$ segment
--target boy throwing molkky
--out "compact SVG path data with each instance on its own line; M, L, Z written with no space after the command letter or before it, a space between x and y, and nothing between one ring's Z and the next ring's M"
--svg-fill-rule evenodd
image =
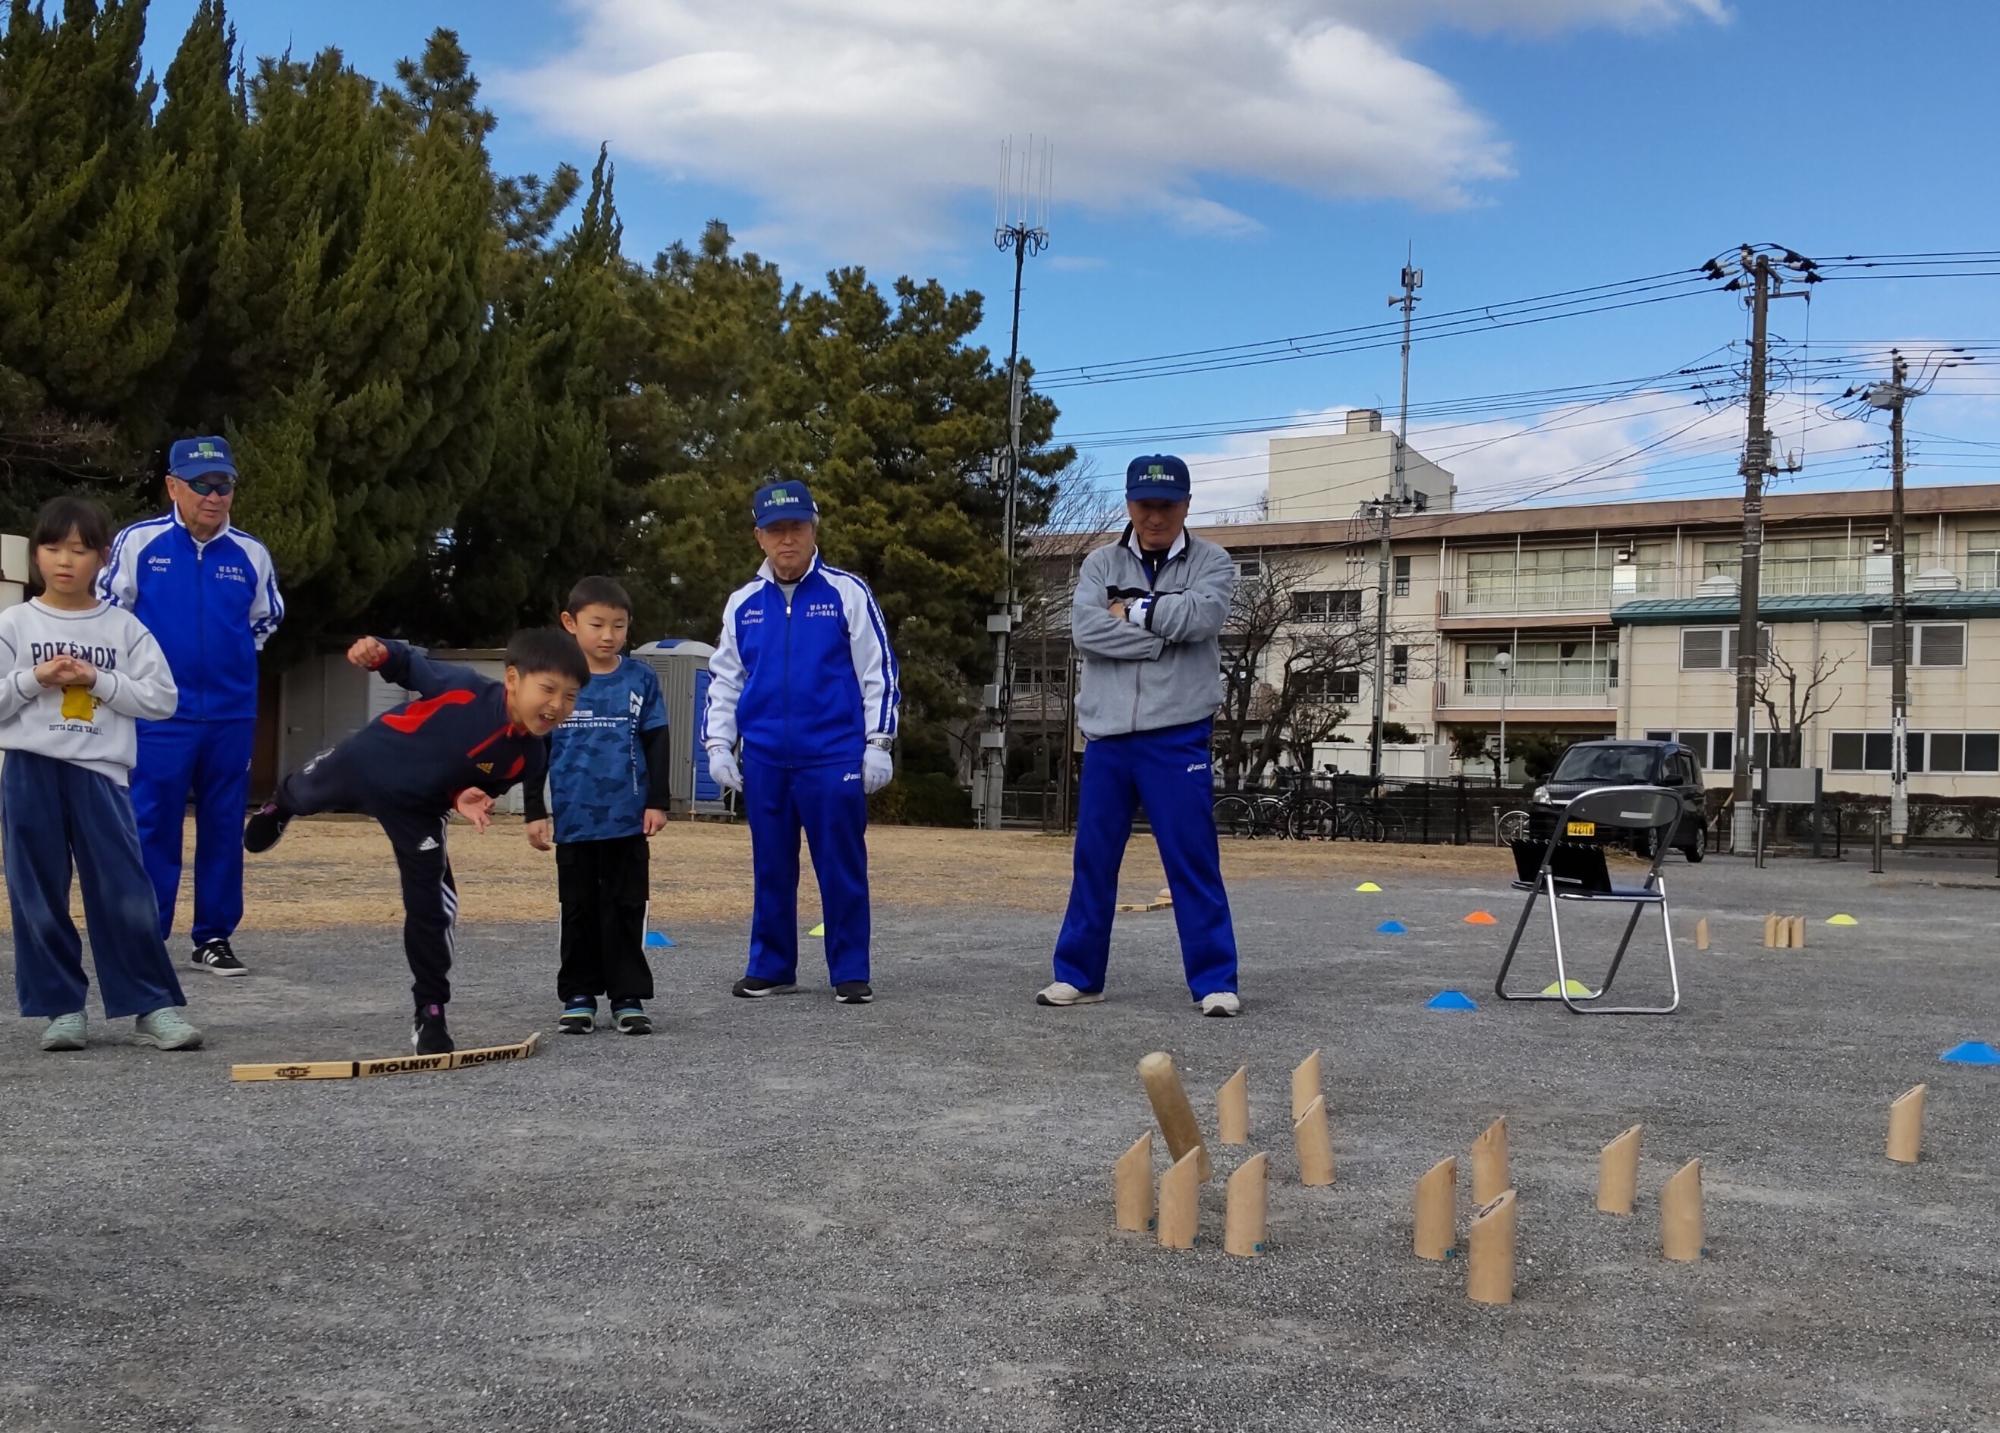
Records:
M531 821L541 816L546 760L545 736L570 715L588 672L575 640L555 628L517 632L508 645L503 682L432 658L402 642L363 636L347 652L348 661L418 694L280 782L276 799L252 814L244 829L244 849L254 854L272 849L295 816L335 811L365 813L381 824L396 856L405 911L404 940L416 1006L412 1041L419 1054L447 1054L455 1048L445 1019L458 901L446 847L448 817L455 810L479 830L487 829L495 800L520 782Z
M623 654L631 624L631 599L619 582L596 575L577 582L560 620L583 652L590 673L573 713L551 736L550 779L561 923L558 995L564 1005L559 1024L564 1033L585 1034L595 1030L598 995L606 996L615 1028L624 1034L648 1034L653 1027L642 1003L653 997L653 980L643 951L649 886L649 840L665 826L669 801L670 746L665 704L658 678L648 665ZM529 841L546 850L551 824L545 820L529 824Z

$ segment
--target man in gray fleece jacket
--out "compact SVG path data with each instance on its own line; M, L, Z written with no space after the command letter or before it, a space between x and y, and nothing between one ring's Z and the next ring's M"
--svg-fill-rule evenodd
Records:
M1071 895L1054 954L1054 982L1037 994L1040 1005L1068 1006L1102 1001L1118 874L1137 808L1144 806L1167 873L1189 989L1205 1016L1238 1015L1236 948L1211 811L1211 733L1222 690L1218 639L1230 609L1237 573L1225 550L1185 531L1191 484L1185 462L1168 454L1136 458L1127 469L1128 525L1120 540L1092 551L1082 563L1072 603L1073 640L1084 655L1076 718L1086 738Z

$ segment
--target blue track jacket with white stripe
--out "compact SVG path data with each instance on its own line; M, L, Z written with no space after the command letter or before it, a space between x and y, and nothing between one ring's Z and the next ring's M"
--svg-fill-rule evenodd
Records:
M132 612L151 631L166 657L181 696L176 720L214 721L254 719L257 715L258 653L285 616L271 555L258 540L232 526L205 542L196 541L175 509L164 515L133 524L119 533L97 587L103 600Z
M898 669L879 607L866 583L860 577L825 565L818 554L788 600L768 565L727 600L717 650L710 660L711 680L699 734L704 747L734 747L740 738L746 757L771 765L798 767L859 763L866 743L892 741L898 730L900 695Z

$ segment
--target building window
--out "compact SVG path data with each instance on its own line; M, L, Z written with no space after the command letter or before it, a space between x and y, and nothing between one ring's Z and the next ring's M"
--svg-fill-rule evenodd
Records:
M1908 622L1909 664L1913 667L1959 668L1966 665L1966 625L1962 623L1926 623ZM1869 664L1871 668L1887 668L1893 665L1893 624L1872 624L1869 630Z
M1737 660L1737 627L1683 628L1681 634L1681 670L1686 671L1733 671ZM1762 657L1768 659L1770 648L1770 628L1760 626Z
M1361 594L1358 589L1334 589L1297 591L1293 593L1293 619L1302 622L1325 622L1359 616Z
M1406 597L1410 596L1412 559L1407 556L1393 557L1393 594L1397 597Z
M1393 645L1390 649L1391 684L1395 686L1403 686L1407 684L1409 671L1409 647L1405 645Z
M1264 575L1264 561L1259 557L1234 559L1239 580L1254 582L1262 579Z
M1305 674L1301 679L1303 695L1310 700L1321 701L1354 702L1360 698L1360 672L1356 670L1339 671L1318 671Z
M1907 733L1906 766L1911 773L1954 774L2000 774L2000 732L1915 732ZM1829 764L1837 772L1888 772L1892 770L1893 734L1887 731L1849 731L1832 733Z
M1651 741L1675 741L1692 752L1700 766L1713 773L1722 774L1733 770L1734 730L1674 731L1654 730L1645 732L1645 739ZM1766 767L1769 763L1771 733L1766 730L1753 733L1752 765L1759 768Z
M2000 531L1976 531L1968 534L1968 550L1965 586L1969 589L2000 589Z
M1839 535L1766 541L1760 554L1759 587L1766 595L1861 592L1869 589L1867 558L1876 551L1877 538ZM1735 541L1710 541L1703 543L1703 579L1718 576L1739 577L1741 569L1740 543ZM1906 537L1906 573L1914 566L1918 550L1917 537Z
M1027 690L1042 688L1061 690L1066 687L1068 674L1062 665L1049 666L1018 664L1012 669L1012 685L1016 696Z

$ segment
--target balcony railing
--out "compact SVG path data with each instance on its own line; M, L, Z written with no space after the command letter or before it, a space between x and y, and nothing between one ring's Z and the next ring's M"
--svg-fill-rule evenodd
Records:
M1447 708L1498 708L1504 692L1507 705L1525 708L1610 708L1618 703L1615 689L1604 675L1525 676L1503 682L1496 676L1461 677L1442 684L1440 706Z

